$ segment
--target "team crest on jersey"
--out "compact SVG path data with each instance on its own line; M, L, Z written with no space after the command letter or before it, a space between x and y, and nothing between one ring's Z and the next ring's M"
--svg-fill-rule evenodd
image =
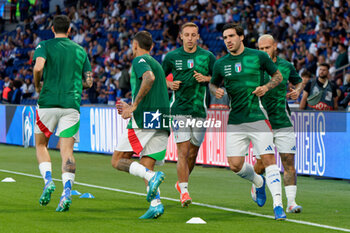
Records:
M241 63L236 63L235 66L235 71L236 73L240 73L242 69Z
M188 69L189 68L193 68L194 66L194 60L192 59L191 59L187 60Z

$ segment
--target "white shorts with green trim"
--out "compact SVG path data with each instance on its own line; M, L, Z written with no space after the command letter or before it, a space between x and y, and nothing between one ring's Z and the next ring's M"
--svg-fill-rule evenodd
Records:
M44 133L46 137L50 137L54 131L57 126L57 128L55 136L67 138L72 137L74 138L76 142L79 142L79 135L80 117L80 113L76 109L50 108L37 108L36 113L36 118L35 133L37 134Z
M206 128L204 127L195 127L197 126L191 127L193 126L186 127L186 122L189 121L195 121L193 122L201 121L203 122L207 119L203 118L200 118L188 117L180 115L178 115L173 118L174 124L172 124L172 129L174 134L175 142L178 143L184 142L186 141L190 141L190 143L196 146L200 147L204 139ZM179 121L183 122L184 127L180 127Z
M165 157L166 148L168 143L168 138L169 134L168 131L163 130L145 129L140 129L134 128L136 129L128 129L123 133L121 138L115 150L118 151L130 152L134 152L140 155L140 157L144 156L148 156L156 160L163 161Z
M249 145L251 141L258 155L270 154L274 154L273 135L268 121L261 120L256 122L244 123L236 125L229 124L227 127L226 140L226 157L239 156L244 156L248 155Z

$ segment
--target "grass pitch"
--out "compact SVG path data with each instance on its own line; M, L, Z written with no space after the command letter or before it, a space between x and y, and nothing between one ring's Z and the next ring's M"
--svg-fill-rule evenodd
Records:
M187 208L181 208L174 185L177 179L176 172L176 164L168 163L156 169L166 172L166 180L161 186L161 196L167 198L162 200L165 207L165 214L156 220L141 220L137 219L148 209L149 204L144 196L146 188L142 179L130 175L113 169L110 164L110 156L82 153L75 153L77 167L76 176L76 182L85 184L74 184L73 189L83 193L88 192L94 195L95 199L82 199L77 196L73 196L73 202L69 212L61 213L55 212L62 190L62 183L55 180L56 189L48 206L44 207L40 206L38 202L44 184L41 178L34 177L4 172L6 170L40 176L35 156L35 149L4 145L0 145L0 181L6 177L11 177L15 179L15 183L0 183L1 196L0 201L0 232L85 232L209 232L333 232L350 231L349 210L350 185L347 181L318 179L311 177L298 177L298 184L297 203L303 206L303 212L299 214L287 214L287 218L294 221L279 222L265 216L273 216L271 196L267 190L268 199L265 206L260 208L250 199L250 183L240 178L225 168L204 168L200 166L196 166L190 178L190 192L194 202L216 206L202 206L194 204ZM50 150L53 167L53 178L61 179L61 161L58 151ZM193 217L200 217L208 223L201 225L186 224L186 221ZM243 214L249 212L264 215L258 216ZM117 191L118 189L136 193L128 193ZM327 226L341 228L337 230L328 228ZM287 199L283 195L285 208ZM93 184L100 187L87 187ZM240 213L234 210L246 211ZM305 224L320 224L315 226Z

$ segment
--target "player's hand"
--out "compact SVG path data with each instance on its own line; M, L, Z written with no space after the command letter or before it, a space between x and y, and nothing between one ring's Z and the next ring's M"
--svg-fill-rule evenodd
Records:
M225 92L222 88L217 88L216 92L215 93L215 97L218 99L220 99L224 96Z
M291 92L287 93L286 97L292 99L292 100L296 100L299 96L300 95L300 91L299 91L295 89L290 88L289 91Z
M267 89L266 85L262 86L260 86L255 89L255 91L251 92L254 94L259 97L266 95L264 94L268 91L268 87Z
M117 101L116 108L117 106L118 114L122 115L123 120L124 119L127 119L131 117L132 115L132 113L135 109L130 105L123 101Z
M122 114L121 115L123 119L128 119L132 117L132 115L133 111L137 110L135 109L137 108L132 105L129 105L127 104L123 106Z
M210 81L210 77L206 76L202 75L204 74L199 73L196 71L194 71L194 75L193 76L197 81L198 82L208 82Z
M116 107L119 115L120 114L121 116L123 109L123 105L126 104L125 102L121 100L117 100L116 105Z
M179 81L173 81L172 83L171 81L170 89L174 91L178 90L180 88L180 84L183 82Z
M128 106L124 107L121 115L123 119L128 119L132 117L132 114L134 110L132 106L130 105L126 105Z

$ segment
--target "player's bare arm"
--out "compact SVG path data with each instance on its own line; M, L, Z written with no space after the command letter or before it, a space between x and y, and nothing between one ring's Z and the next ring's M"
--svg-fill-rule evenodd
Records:
M84 89L88 89L92 87L93 83L92 72L90 71L88 71L84 73L83 88Z
M278 85L280 84L283 79L282 75L278 69L271 77L270 81L265 85L268 89L269 90L273 89L274 88Z
M215 85L211 83L209 85L209 89L212 94L216 96L215 97L218 99L221 99L224 95L224 90L221 88L219 88Z
M136 109L138 105L141 101L148 93L152 87L155 80L155 77L152 71L148 71L143 74L142 79L143 79L138 93L133 104L134 111Z
M131 105L123 105L122 113L122 117L123 119L127 119L131 117L133 111L135 111L138 105L144 97L145 97L152 87L155 80L155 77L152 71L147 71L143 74L142 78L142 82L138 93L133 104Z
M194 75L193 76L197 81L198 82L209 82L211 80L211 76L206 76L202 74L197 72L198 71L194 71Z
M33 72L34 79L34 83L36 91L36 92L40 93L42 87L40 82L43 74L43 71L46 60L42 57L37 57L36 60Z
M282 75L278 69L271 77L270 81L266 84L262 86L257 87L253 93L259 97L264 96L266 92L274 88L278 85L280 84L283 79Z

